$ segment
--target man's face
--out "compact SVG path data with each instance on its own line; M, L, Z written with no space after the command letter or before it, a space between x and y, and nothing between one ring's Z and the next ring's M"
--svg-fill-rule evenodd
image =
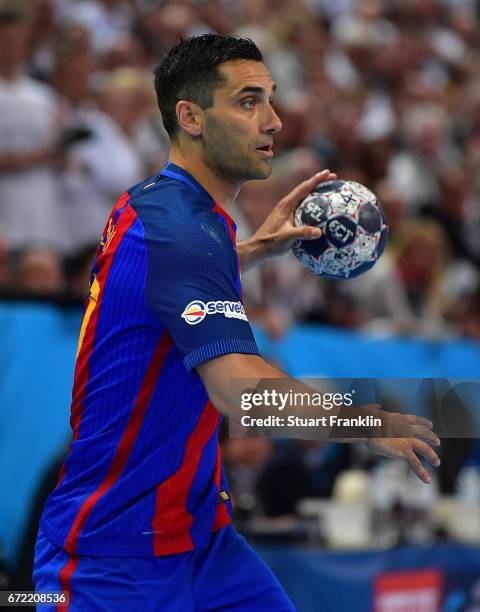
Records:
M232 182L243 182L247 180L268 178L271 173L273 135L281 129L282 125L280 120L272 106L272 101L275 85L269 72L263 63L249 60L239 60L225 63L218 68L226 82L217 88L214 93L214 103L211 108L204 110L205 120L202 135L204 145L205 161L210 168Z

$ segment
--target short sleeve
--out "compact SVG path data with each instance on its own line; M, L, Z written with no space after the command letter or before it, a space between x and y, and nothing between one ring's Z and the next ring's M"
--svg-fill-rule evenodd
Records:
M180 353L188 370L192 370L202 363L224 354L231 353L258 354L258 349L237 288L237 265L235 248L222 223L209 211L163 227L151 228L146 234L148 261L146 292L148 305L167 330Z

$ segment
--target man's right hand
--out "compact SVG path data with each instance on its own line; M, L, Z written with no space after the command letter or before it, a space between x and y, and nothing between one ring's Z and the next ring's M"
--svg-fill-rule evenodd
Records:
M422 455L432 465L436 467L440 466L440 459L432 446L440 446L440 440L433 430L433 423L428 419L419 416L381 411L383 427L385 428L384 437L365 439L366 447L378 454L391 458L398 458L405 459L415 474L427 484L431 484L431 478L417 455Z
M343 438L341 433L354 430L342 426L311 429L312 439L321 439L339 442L363 442L374 452L388 457L405 459L418 477L426 483L430 483L430 478L417 455L424 456L433 466L438 466L440 461L432 446L440 445L440 440L432 430L433 423L429 420L419 416L383 411L379 404L371 404L358 407L340 407L337 413L339 417L369 416L381 418L381 426L373 430L366 428L378 437L366 437L364 428L358 428L359 437L353 435L349 438ZM307 391L306 387L277 368L268 364L262 357L255 355L227 354L199 365L197 370L204 383L209 396L216 408L226 416L238 421L240 410L236 402L232 402L232 392L231 381L236 380L260 381L262 379L279 379L285 382L290 380L290 388L294 389L299 385L298 391ZM303 409L301 416L320 416L321 412L319 408ZM288 437L300 437L294 434L295 428L283 428L281 434Z

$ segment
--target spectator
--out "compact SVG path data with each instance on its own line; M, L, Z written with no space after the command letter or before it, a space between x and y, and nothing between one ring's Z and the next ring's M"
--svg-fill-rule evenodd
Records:
M132 27L134 13L130 2L123 0L84 0L80 2L71 0L64 4L61 16L65 22L80 24L88 29L95 51L100 52L114 45L117 40Z
M448 123L445 110L437 105L424 104L412 106L406 110L403 119L403 129L409 149L400 152L392 157L388 169L388 177L396 188L402 192L407 202L414 212L426 206L438 207L441 200L440 177L444 167L455 162L458 158L456 148L448 137L447 129Z
M478 289L460 297L462 298L452 305L452 323L457 332L460 337L480 342L480 290Z
M449 247L448 240L441 227L433 221L425 220L413 221L405 226L396 246L395 261L395 266L406 292L409 304L424 331L435 333L446 332L444 317L446 302L446 297L443 290L443 284L449 260Z
M0 229L7 238L11 249L26 249L32 244L42 243L58 250L65 248L65 234L57 173L52 163L56 155L59 136L59 105L54 91L48 86L33 80L26 74L24 63L26 56L30 24L19 9L5 9L0 12Z
M47 295L60 295L65 289L65 280L60 257L55 252L44 250L29 250L24 252L19 256L18 263L16 267L16 287L19 291L27 293Z
M228 474L230 487L235 498L235 511L238 519L251 518L255 515L263 514L264 510L260 506L257 487L259 470L261 470L271 453L271 442L266 438L227 438L223 445L223 456L226 470Z
M139 154L139 160L142 166L142 173L147 175L156 173L161 165L166 161L168 153L168 136L157 120L156 103L154 93L150 84L141 72L132 68L124 67L112 71L99 88L100 109L113 120L122 131L132 146L134 151Z
M65 108L65 123L68 127L70 136L65 144L65 166L62 177L62 185L69 230L69 252L72 253L98 240L115 199L127 186L136 183L144 174L139 154L115 121L96 107L92 89L92 83L95 66L95 60L86 31L76 25L71 36L62 41L68 31L63 33L57 50L56 65L53 81L63 97Z

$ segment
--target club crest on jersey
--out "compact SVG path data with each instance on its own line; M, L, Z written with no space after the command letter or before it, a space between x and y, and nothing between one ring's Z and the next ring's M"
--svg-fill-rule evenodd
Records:
M115 226L115 222L111 216L110 218L107 227L104 233L101 238L100 243L100 251L104 253L107 249L116 231Z
M206 315L221 314L228 318L234 318L247 321L245 311L241 302L223 301L210 301L206 303L200 300L194 300L187 305L181 316L188 325L195 325L203 321Z

